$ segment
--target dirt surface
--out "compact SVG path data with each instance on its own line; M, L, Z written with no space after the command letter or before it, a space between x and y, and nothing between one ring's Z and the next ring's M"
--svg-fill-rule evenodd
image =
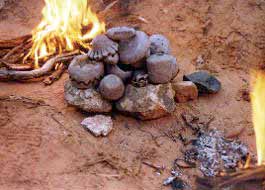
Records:
M224 131L227 136L234 136L240 131L239 139L248 145L251 152L255 155L255 143L251 120L250 102L245 98L249 85L249 69L265 64L265 2L261 0L227 0L219 1L151 0L125 0L114 7L113 11L109 13L106 20L107 26L130 25L145 31L149 34L161 33L167 36L171 41L173 53L178 59L181 71L178 77L180 81L184 73L190 73L199 69L207 70L217 76L222 83L222 90L215 95L201 97L196 101L178 105L174 116L168 117L153 121L143 122L127 117L113 113L115 127L113 132L106 138L95 138L81 127L79 122L88 115L66 105L63 95L63 86L68 77L67 73L57 82L50 86L44 86L42 82L20 83L10 82L0 84L0 189L7 190L37 190L98 189L111 190L138 189L142 190L171 189L162 185L162 181L169 176L173 161L178 157L182 157L181 151L184 147L177 137L184 125L180 116L183 112L195 114L202 118L213 117L210 127ZM41 10L44 3L38 0L22 0L14 3L7 3L0 11L0 39L5 39L29 33L32 29L41 19ZM185 169L185 178L195 190L196 188L193 182L195 175L201 175L197 169ZM143 161L166 166L165 170L160 176L150 167L142 164ZM104 6L99 1L93 4L94 10L100 10ZM139 16L145 19L148 23L138 20ZM111 1L101 1L107 3Z

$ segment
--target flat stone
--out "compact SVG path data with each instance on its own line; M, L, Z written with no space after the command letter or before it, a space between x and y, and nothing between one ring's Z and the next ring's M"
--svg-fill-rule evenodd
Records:
M72 85L71 81L67 81L64 88L65 94L65 99L67 102L69 104L87 112L96 113L106 113L111 111L112 109L112 104L106 100L101 96L99 92L98 92L93 88L83 89L79 89Z
M160 118L174 112L175 108L174 96L175 94L170 83L167 84L153 85L150 84L144 87L135 87L131 85L127 85L126 89L125 94L122 99L116 102L116 108L120 111L131 115L142 120L148 120Z
M175 100L180 103L184 103L190 101L190 100L194 100L198 98L198 91L197 87L193 82L189 81L183 81L179 82L176 82L172 83L172 87L175 92Z
M177 64L176 58L170 55L164 54L153 54L155 55L151 55L146 61L148 63L146 63L150 82L156 84L161 84L170 82L173 78L177 75L179 68Z
M192 81L197 87L200 94L211 94L219 92L221 88L221 84L219 80L215 77L209 74L208 72L204 71L199 71L188 75L184 75L183 80L186 81Z
M97 137L100 136L106 136L110 133L113 128L113 124L112 120L110 116L98 115L95 116L86 118L81 123L82 127L83 126L87 129L94 135Z

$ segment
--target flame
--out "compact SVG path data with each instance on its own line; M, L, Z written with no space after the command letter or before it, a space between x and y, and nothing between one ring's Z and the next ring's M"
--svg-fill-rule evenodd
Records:
M252 109L253 111L252 116L253 122L256 138L256 143L258 159L258 165L264 164L265 162L265 73L263 72L259 72L255 73L255 79L251 95Z
M39 68L39 59L55 54L55 53L60 54L64 51L70 51L75 49L79 49L80 46L84 48L89 48L88 41L95 37L97 35L105 31L105 24L99 21L98 17L93 13L88 5L89 0L45 0L46 5L42 11L43 16L42 20L36 28L32 31L33 37L32 36L33 43L32 47L25 59L30 58L34 59L35 63L35 67Z

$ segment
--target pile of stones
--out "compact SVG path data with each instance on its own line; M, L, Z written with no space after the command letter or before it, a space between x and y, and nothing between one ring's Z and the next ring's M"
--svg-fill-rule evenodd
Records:
M220 82L214 77L205 72L197 72L190 75L184 76L184 81L178 82L172 82L179 72L179 68L176 58L172 56L169 41L165 36L158 34L148 36L144 31L138 31L133 28L127 27L116 27L110 29L104 34L99 35L92 40L91 45L91 50L85 55L80 55L74 58L68 69L70 79L65 85L65 99L69 104L87 112L94 113L104 113L111 112L114 107L121 112L133 116L142 120L147 120L159 118L174 112L176 106L175 102L184 102L196 99L199 93L215 93L220 90Z

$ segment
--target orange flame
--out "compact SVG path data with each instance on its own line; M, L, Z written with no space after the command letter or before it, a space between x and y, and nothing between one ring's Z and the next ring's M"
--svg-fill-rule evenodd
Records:
M265 164L265 73L261 72L259 72L255 74L255 78L253 87L251 95L252 108L253 112L252 116L253 122L256 138L256 143L258 159L258 165Z
M70 51L75 49L79 49L78 46L80 47L89 48L88 43L86 43L97 35L105 31L105 24L99 21L98 17L93 13L88 5L89 0L45 0L46 4L42 12L43 18L39 25L33 30L33 46L28 54L24 59L30 58L34 59L35 63L35 67L39 68L39 59L56 53L60 54L64 51Z

